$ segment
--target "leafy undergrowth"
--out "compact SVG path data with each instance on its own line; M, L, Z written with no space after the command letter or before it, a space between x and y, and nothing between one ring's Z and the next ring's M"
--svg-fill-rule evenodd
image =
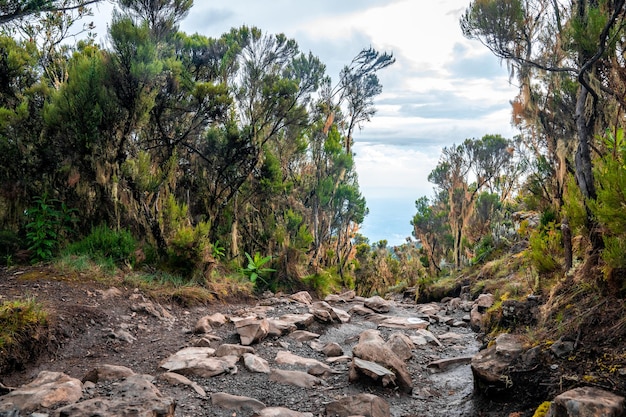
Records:
M43 346L47 345L48 331L48 317L42 306L33 299L6 301L0 305L0 373L17 369L38 355Z

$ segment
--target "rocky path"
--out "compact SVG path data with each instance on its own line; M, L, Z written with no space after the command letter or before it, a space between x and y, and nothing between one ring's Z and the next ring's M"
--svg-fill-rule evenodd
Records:
M227 305L188 309L168 308L147 300L136 292L129 294L112 289L94 292L78 313L83 315L83 331L71 336L57 356L0 380L5 385L18 387L38 377L45 387L25 386L0 397L0 416L84 416L93 415L218 416L325 416L329 415L402 416L475 416L472 399L473 381L468 359L479 350L476 336L468 324L472 302L454 299L444 303L418 305L406 300L363 299L348 293L314 302L307 293L262 298L256 305ZM73 289L82 294L85 289Z

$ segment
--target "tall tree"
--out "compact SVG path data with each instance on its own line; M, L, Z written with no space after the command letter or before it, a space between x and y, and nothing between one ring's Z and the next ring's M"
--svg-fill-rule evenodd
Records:
M577 183L586 201L593 201L596 197L596 188L594 182L591 151L594 138L601 130L599 120L609 115L611 106L606 106L606 99L622 103L623 87L617 89L611 83L611 65L623 66L622 61L614 58L621 49L619 45L621 37L616 33L626 21L625 0L602 2L591 0L580 0L566 3L549 0L479 0L471 3L461 20L462 31L467 37L480 40L498 57L507 60L513 73L517 73L523 86L528 86L533 71L568 74L578 85L573 112L577 135L577 143L574 160ZM591 240L595 252L602 248L602 242L589 210L588 227L591 231Z

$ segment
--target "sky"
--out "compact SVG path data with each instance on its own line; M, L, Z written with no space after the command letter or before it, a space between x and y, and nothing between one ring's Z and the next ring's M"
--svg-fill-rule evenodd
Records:
M458 19L470 4L470 0L319 0L312 2L297 0L196 0L188 16L180 24L180 30L216 38L233 28L245 25L258 27L268 34L282 33L296 40L302 52L312 52L326 64L328 75L336 82L342 69L364 48L372 47L379 51L393 53L396 63L378 73L384 91L375 99L376 115L354 135L355 163L361 191L367 202L369 213L360 231L372 243L385 239L391 245L403 244L413 231L410 222L415 213L415 201L422 196L433 196L433 186L427 180L428 174L435 168L444 147L459 144L468 138L479 138L487 134L499 134L510 139L517 132L510 126L511 114L510 102L517 94L517 87L511 84L506 67L481 44L463 38ZM112 5L104 2L96 11L96 31L102 35L106 30L102 22L102 16L110 16Z

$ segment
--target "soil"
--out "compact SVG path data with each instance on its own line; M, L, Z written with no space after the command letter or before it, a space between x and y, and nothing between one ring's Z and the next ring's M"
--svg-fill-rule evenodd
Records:
M272 304L267 300L230 300L192 307L161 303L150 299L138 289L119 286L120 294L110 293L111 285L46 268L29 268L0 269L0 302L12 299L32 297L43 304L50 317L48 337L37 359L33 360L26 354L14 362L11 370L0 376L0 384L15 388L32 380L43 370L62 372L80 379L99 364L124 365L135 372L157 376L164 371L159 368L159 363L182 348L192 346L199 337L190 331L200 317L217 312L227 315L236 315L259 304ZM176 398L176 416L215 416L222 417L251 416L252 412L225 410L213 407L210 397L215 391L255 398L270 406L280 406L322 417L325 404L340 397L365 392L380 396L389 402L393 417L442 416L481 416L502 415L530 416L538 403L509 398L496 403L474 398L471 370L467 364L436 373L426 366L434 360L475 354L480 347L479 336L467 328L433 324L428 329L436 335L452 331L462 336L463 342L433 346L418 347L407 364L414 384L413 394L404 394L398 390L365 383L348 383L347 364L333 364L333 368L342 373L326 378L326 386L309 389L271 383L265 374L252 373L239 365L237 374L219 376L208 379L192 377L208 394L204 398L188 386L173 386L156 380L155 384L164 395ZM324 325L316 323L306 330L321 334L320 341L336 341L348 354L362 330L377 327L354 314L350 323L342 325ZM278 351L288 350L297 355L325 361L325 357L305 343L299 343L287 336L254 345L257 355L269 360L271 367ZM281 300L272 305L273 311L267 316L276 317L282 314L307 312L306 306ZM222 343L240 343L234 327L231 323L215 329L214 334L222 338ZM172 318L164 319L137 310L136 305L150 302L165 309ZM415 303L399 299L392 313L407 316L415 313ZM111 336L113 331L121 328L127 330L133 337L132 343ZM536 387L539 379L554 381L538 370L530 382ZM382 330L384 339L392 330ZM285 369L298 369L286 366L275 366ZM462 311L454 314L461 319ZM339 306L347 311L350 306Z

